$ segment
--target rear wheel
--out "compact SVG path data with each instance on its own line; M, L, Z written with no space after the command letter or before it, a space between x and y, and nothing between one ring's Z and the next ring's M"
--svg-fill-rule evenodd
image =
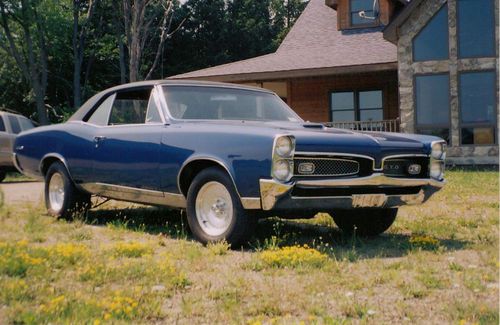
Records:
M68 219L72 218L76 215L85 211L90 207L90 195L82 192L77 189L71 180L65 166L59 162L54 162L49 168L45 177L45 203L49 214L57 217L68 218Z
M245 243L253 233L257 220L255 217L248 215L242 206L239 197L229 176L221 169L212 167L201 171L194 179L188 190L187 201L187 216L189 225L193 235L197 240L205 244L211 242L225 240L234 247Z
M355 209L351 210L339 210L331 212L332 217L337 225L344 233L351 234L355 234L361 236L376 236L386 231L394 222L396 218L398 209Z

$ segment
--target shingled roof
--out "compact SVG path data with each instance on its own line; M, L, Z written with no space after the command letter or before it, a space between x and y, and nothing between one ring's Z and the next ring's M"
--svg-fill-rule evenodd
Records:
M306 8L275 53L265 55L245 60L204 69L170 77L174 79L198 79L228 81L241 81L264 80L295 77L315 76L364 71L397 70L397 54L395 45L385 40L380 29L337 30L337 12L324 4L324 0L311 0Z

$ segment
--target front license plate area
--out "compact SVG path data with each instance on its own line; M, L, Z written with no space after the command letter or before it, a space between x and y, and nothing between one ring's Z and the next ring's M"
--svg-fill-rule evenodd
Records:
M374 208L378 207L382 207L386 204L387 200L387 196L384 194L365 194L361 195L353 195L352 198L352 206L355 208L367 208L372 207Z

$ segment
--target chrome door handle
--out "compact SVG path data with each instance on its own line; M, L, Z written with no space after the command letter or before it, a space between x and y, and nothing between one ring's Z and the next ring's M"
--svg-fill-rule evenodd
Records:
M100 143L106 139L106 137L104 136L95 136L94 138L95 148L98 148L99 147L99 143Z

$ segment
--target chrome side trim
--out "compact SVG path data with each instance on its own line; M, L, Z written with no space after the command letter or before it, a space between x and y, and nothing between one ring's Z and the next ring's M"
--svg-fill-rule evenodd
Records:
M307 188L329 187L342 186L398 186L407 187L428 185L440 188L444 186L445 181L439 181L432 179L393 178L385 176L381 173L374 173L373 175L359 178L343 179L306 180L301 180L296 182L296 187Z
M274 206L277 200L281 197L287 193L293 188L293 184L284 184L277 181L270 179L271 180L261 179L260 182L260 188L262 208L264 210L271 210Z
M118 200L149 204L166 206L180 208L186 208L186 199L182 194L170 193L124 186L101 183L83 183L79 185L87 191L95 195L114 199Z

